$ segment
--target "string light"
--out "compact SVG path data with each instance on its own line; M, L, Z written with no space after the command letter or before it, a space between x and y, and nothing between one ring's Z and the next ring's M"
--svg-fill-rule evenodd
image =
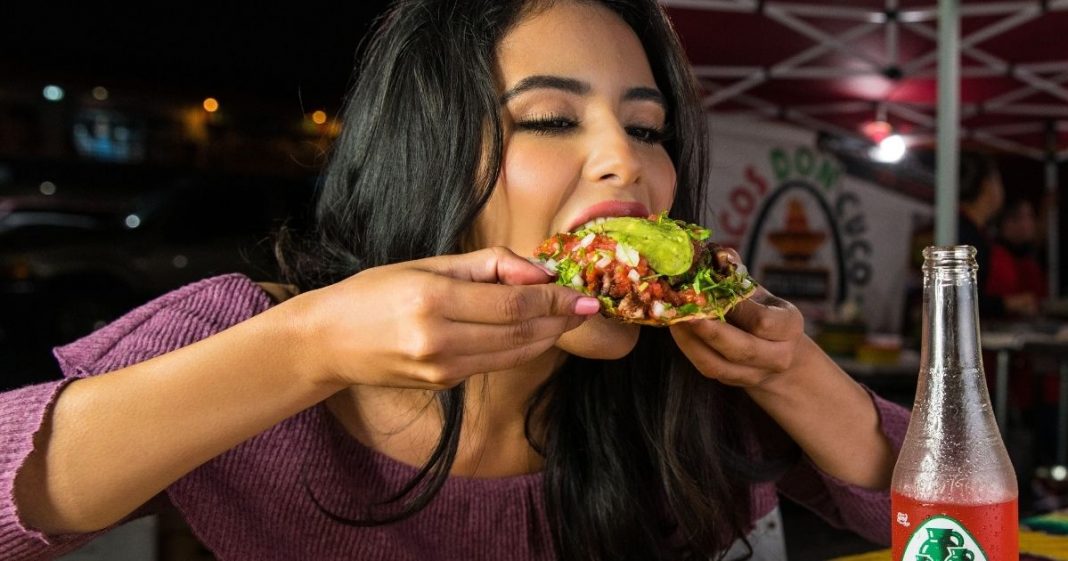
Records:
M96 86L98 87L94 87L91 93L93 98L98 101L106 101L109 97L109 92L106 88L101 86Z
M324 125L327 121L327 114L321 110L316 110L312 115L312 121L317 125Z
M203 107L206 112L213 113L219 110L219 101L212 97L207 97L203 102Z

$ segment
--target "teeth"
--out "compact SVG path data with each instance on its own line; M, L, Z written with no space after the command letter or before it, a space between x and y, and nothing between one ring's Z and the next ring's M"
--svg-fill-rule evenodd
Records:
M589 229L602 224L607 221L608 217L599 217L601 218L596 218L589 221L580 226L578 229L579 230Z

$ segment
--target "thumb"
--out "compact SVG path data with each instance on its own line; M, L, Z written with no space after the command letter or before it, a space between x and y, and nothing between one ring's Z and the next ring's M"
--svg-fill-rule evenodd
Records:
M552 276L547 269L519 256L506 247L494 247L463 254L435 257L425 261L424 269L460 280L465 280L473 282L496 283L512 285L523 285L544 284L552 281Z

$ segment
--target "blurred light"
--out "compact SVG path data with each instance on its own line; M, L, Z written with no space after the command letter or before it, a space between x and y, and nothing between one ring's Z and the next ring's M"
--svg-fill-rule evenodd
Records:
M109 92L106 88L101 86L98 86L92 89L92 97L98 101L106 101L109 97Z
M42 94L46 100L57 102L64 98L64 91L61 87L54 85L48 85L42 89Z
M219 108L219 102L215 98L209 97L203 101L203 107L207 112L212 113L216 112Z
M875 147L871 149L870 155L873 160L884 163L894 163L898 162L905 156L907 149L904 139L899 135L894 134L885 138Z
M136 229L141 225L141 221L140 217L136 214L129 214L125 219L125 224L128 228L132 229Z
M1053 480L1058 481L1064 481L1068 476L1068 468L1062 465L1058 465L1051 468L1050 473Z
M185 268L188 264L188 258L185 256L180 254L173 257L172 261L172 265L176 268L181 269Z
M893 133L893 129L891 124L884 120L874 120L864 124L861 128L863 134L877 144L881 142Z
M321 110L316 110L312 115L312 119L314 123L318 125L324 125L327 121L327 114Z
M57 190L56 186L53 182L49 181L45 181L40 184L39 190L43 195L50 196L55 194Z

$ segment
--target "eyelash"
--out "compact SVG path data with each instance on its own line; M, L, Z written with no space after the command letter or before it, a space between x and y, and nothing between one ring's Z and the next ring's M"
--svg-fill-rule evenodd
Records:
M543 135L562 135L570 133L574 129L579 126L580 122L570 118L548 114L531 118L517 122L517 129ZM639 142L646 144L660 144L671 139L670 127L666 125L659 128L635 126L629 126L625 128L628 134Z

